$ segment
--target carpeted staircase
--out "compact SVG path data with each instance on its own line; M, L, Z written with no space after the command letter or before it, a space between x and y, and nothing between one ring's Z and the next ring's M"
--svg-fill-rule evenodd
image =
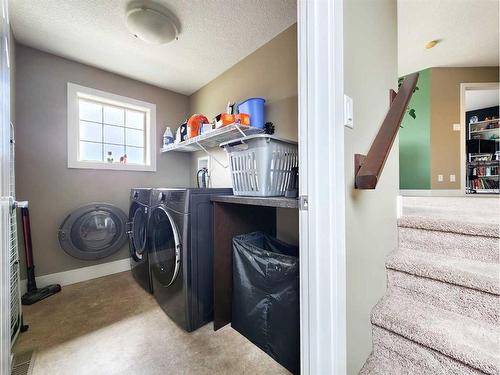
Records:
M372 310L371 316L373 339L373 350L360 373L364 375L385 374L389 375L460 374L500 374L500 322L499 223L500 207L498 198L471 197L455 198L422 197L418 198L404 197L403 202L403 215L399 220L399 248L386 259L387 279L387 293Z

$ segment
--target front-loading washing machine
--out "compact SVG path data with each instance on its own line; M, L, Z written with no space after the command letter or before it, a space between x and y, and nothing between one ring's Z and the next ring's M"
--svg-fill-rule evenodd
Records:
M158 303L170 318L186 331L190 332L213 320L213 213L211 199L212 195L232 195L232 189L153 189L152 194L148 226L150 243L150 265L153 293Z
M153 292L150 272L148 231L147 228L150 202L152 190L151 188L133 188L130 194L130 203L127 232L129 244L131 269L133 276L141 287L150 293Z

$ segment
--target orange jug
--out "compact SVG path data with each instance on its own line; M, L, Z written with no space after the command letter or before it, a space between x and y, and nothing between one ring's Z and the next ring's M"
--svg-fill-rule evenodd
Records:
M187 136L188 138L192 138L198 136L200 132L200 130L203 124L209 123L208 119L204 116L199 114L194 114L196 115L191 116L187 122Z

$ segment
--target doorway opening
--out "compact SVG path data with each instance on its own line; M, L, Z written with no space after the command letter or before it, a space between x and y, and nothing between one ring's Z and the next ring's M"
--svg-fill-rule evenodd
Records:
M461 190L466 194L477 194L484 195L499 194L499 172L500 154L499 150L500 140L499 115L499 83L462 83L460 89L461 104L460 108L461 120Z

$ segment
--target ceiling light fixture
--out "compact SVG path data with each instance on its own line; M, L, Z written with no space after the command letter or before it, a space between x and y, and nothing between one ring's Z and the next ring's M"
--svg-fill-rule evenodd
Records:
M148 43L157 45L161 44L165 44L178 39L179 30L180 28L175 16L166 10L160 11L144 7L139 7L131 9L127 13L127 26L130 32L136 37Z
M429 41L425 46L425 49L430 49L436 46L440 41L441 40L433 40Z

